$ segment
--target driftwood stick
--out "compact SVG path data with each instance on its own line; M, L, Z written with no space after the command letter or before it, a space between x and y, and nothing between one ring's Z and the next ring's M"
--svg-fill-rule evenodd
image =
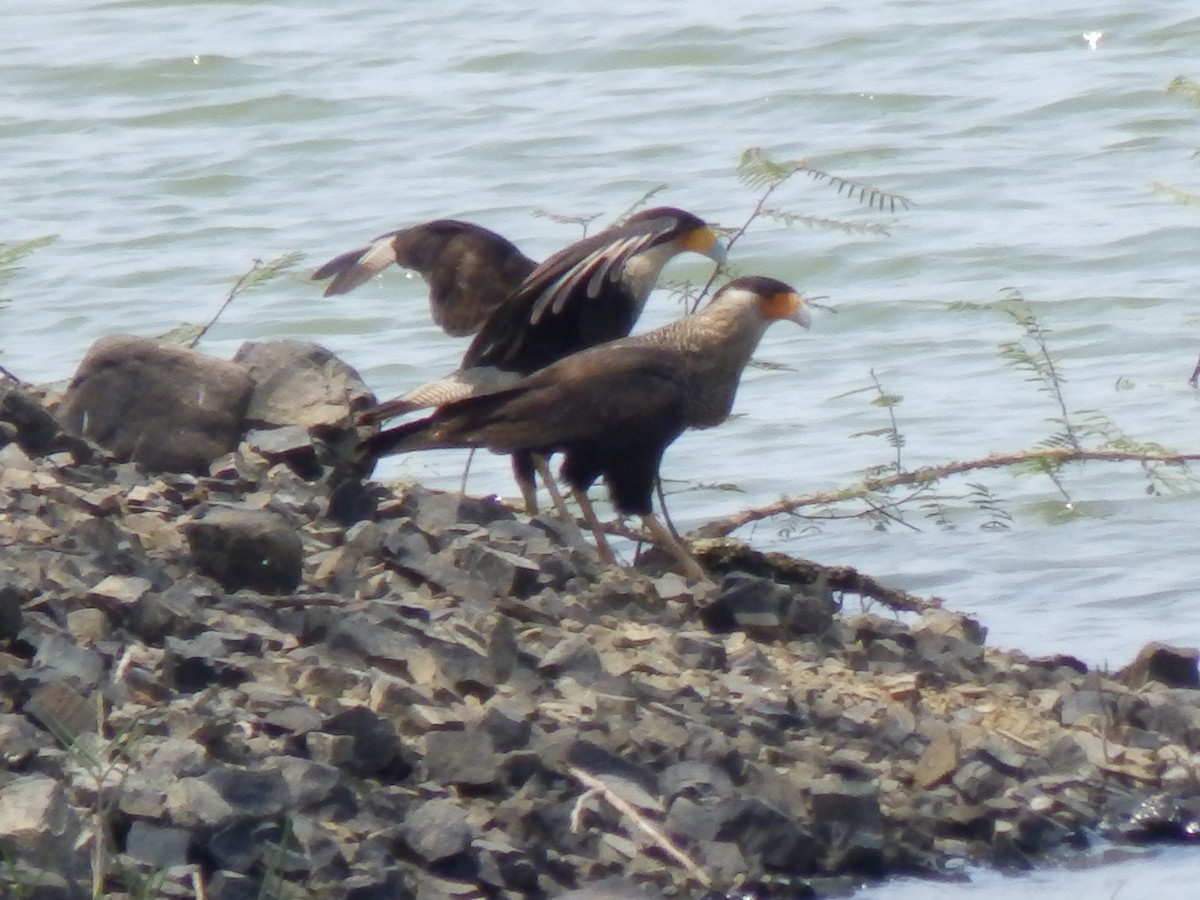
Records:
M654 823L650 821L630 803L615 792L601 779L577 767L569 767L568 772L589 789L580 802L596 795L601 796L620 813L627 818L642 831L662 850L684 868L705 887L711 887L711 878L683 851L674 844ZM577 817L573 814L572 818L573 824L577 824Z
M897 486L927 484L946 477L983 469L999 468L1026 463L1044 463L1049 466L1082 461L1133 461L1145 463L1178 464L1200 461L1200 453L1174 454L1157 454L1138 451L1077 449L1065 447L1023 451L924 467L891 475L868 479L845 488L792 497L784 497L774 503L745 510L710 522L691 532L690 537L718 537L727 535L745 525L778 515L788 514L807 506L822 506L858 498L873 492Z

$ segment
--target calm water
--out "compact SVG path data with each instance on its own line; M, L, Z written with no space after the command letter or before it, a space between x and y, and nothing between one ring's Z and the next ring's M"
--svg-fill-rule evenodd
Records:
M382 231L443 215L470 218L508 235L533 255L547 255L582 232L538 213L613 219L648 191L728 226L743 223L758 197L735 176L741 150L754 145L912 198L911 211L868 211L805 177L792 180L771 201L792 212L887 225L889 236L757 221L734 250L738 268L788 279L830 306L808 334L779 325L759 356L785 367L747 372L733 423L680 440L667 455L674 518L684 527L779 497L845 486L895 453L874 431L887 425L886 411L872 402L872 376L904 400L896 407L906 468L1023 449L1053 433L1054 402L997 352L1021 333L999 313L949 311L951 301L992 302L1013 287L1034 304L1062 370L1069 410L1100 410L1129 437L1194 451L1200 397L1185 382L1200 347L1196 291L1200 210L1175 203L1153 183L1200 189L1200 108L1164 90L1175 75L1200 76L1200 18L1192 1L1166 0L1141 11L1113 1L1049 4L1034 16L994 0L846 4L608 2L510 3L98 2L8 3L0 43L0 186L6 243L54 233L59 240L27 259L0 302L0 363L30 381L65 379L93 339L118 330L151 335L214 315L231 281L255 260L302 252L297 273L240 297L203 344L223 356L248 339L295 337L322 341L355 365L384 397L453 367L464 347L429 324L421 283L394 270L349 297L327 302L301 272ZM876 531L862 518L785 531L774 521L744 532L758 544L860 569L980 616L997 644L1120 666L1148 639L1200 645L1194 523L1198 494L1150 496L1138 465L1093 464L1064 473L1071 507L1049 480L990 471L946 484L949 495L982 481L1013 521L996 531L965 500L946 500L953 530L943 530L910 505L907 524ZM457 485L461 452L394 460L384 474ZM485 457L471 471L472 490L512 492L506 463ZM660 324L680 311L665 291L651 302L644 325ZM668 270L675 279L707 278L706 262L691 258ZM982 878L969 896L1007 896L1007 883ZM1199 870L1191 856L1174 855L1169 871Z

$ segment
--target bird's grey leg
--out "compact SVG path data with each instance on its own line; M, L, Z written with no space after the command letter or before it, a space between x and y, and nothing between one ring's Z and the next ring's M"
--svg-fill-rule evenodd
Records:
M475 448L470 448L460 484L460 488L459 493L463 494L467 494L467 481L473 459L475 452Z
M689 552L670 532L652 512L641 517L642 523L657 543L665 549L679 561L686 577L697 580L707 580L707 574L697 561Z
M574 520L558 487L546 457L536 454L533 458L535 467L545 486L558 516L565 521L570 522Z
M596 543L599 556L605 563L616 564L616 559L608 543L602 527L585 492L572 487L571 493L580 507L582 516L592 533Z

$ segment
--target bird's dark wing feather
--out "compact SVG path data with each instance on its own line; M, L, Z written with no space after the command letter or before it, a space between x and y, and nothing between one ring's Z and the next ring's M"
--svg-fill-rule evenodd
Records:
M317 269L312 277L317 280L334 276L325 291L326 296L345 293L364 283L391 264L417 271L429 285L431 310L434 321L450 335L463 335L475 333L492 312L534 271L537 264L503 236L475 224L454 220L437 220L378 236L367 246L340 255Z
M581 441L600 440L619 444L645 432L677 434L682 428L687 385L675 354L657 347L600 347L567 358L528 377L508 389L447 404L429 417L386 430L370 438L364 448L368 455L442 447L484 447L504 453L528 449L550 451Z
M483 326L464 356L463 366L512 364L526 344L539 340L539 327L553 328L555 319L579 315L578 305L596 299L610 286L620 281L624 267L633 256L659 243L679 225L674 216L664 216L640 220L612 228L562 249L537 266L511 296ZM631 321L623 327L613 337L628 333Z

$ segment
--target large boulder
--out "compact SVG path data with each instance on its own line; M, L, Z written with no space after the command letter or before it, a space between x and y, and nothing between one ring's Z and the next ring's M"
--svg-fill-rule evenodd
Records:
M254 379L243 366L204 355L173 344L138 336L120 335L99 339L87 352L64 395L58 414L66 427L110 450L119 460L136 462L156 471L205 472L213 460L237 447L244 429L245 414L254 388Z
M366 386L359 373L322 346L309 342L279 340L266 342L246 342L238 350L232 359L248 369L256 383L247 413L248 424L257 428L275 428L290 426L340 425L349 421L355 411L374 405L375 397Z

